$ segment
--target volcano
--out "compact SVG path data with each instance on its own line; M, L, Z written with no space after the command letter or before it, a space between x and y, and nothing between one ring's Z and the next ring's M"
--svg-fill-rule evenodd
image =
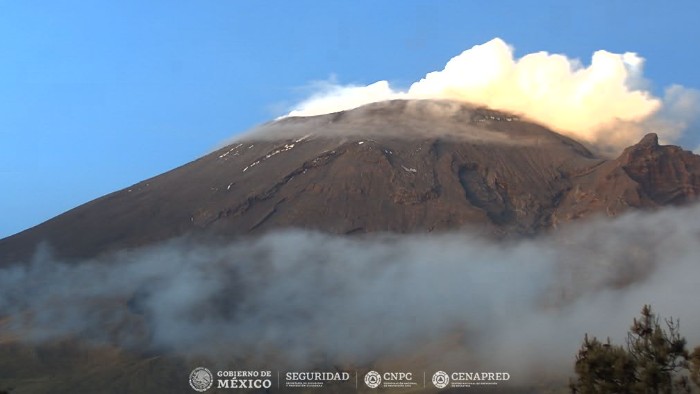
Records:
M451 101L421 100L397 100L370 104L356 109L313 117L286 117L261 126L243 137L199 159L168 172L84 204L35 227L0 241L0 264L10 264L28 259L40 244L48 244L57 256L66 259L88 258L127 248L134 248L186 234L231 237L260 234L279 228L302 228L337 234L442 232L468 226L497 235L527 235L557 227L561 223L598 214L613 216L632 208L648 209L671 204L683 204L695 199L700 191L700 157L675 146L660 146L656 135L651 133L613 159L598 156L578 142L516 115Z
M212 153L173 170L85 204L0 242L0 390L27 392L190 392L186 378L194 368L203 366L225 370L260 364L265 368L282 368L274 360L301 360L311 367L353 370L361 377L372 368L420 365L422 371L435 367L425 361L458 350L472 366L473 341L494 344L494 331L505 329L503 338L534 337L528 326L550 339L556 338L540 320L556 322L542 312L581 304L580 298L648 280L655 269L680 262L695 249L677 247L696 230L686 223L679 242L663 242L663 225L654 237L595 225L581 234L555 238L570 222L691 203L700 193L700 157L675 146L662 146L653 133L612 159L582 144L518 115L452 101L398 100L371 104L351 110L313 117L285 117L263 125ZM513 372L520 384L513 392L543 392L547 385ZM524 248L509 248L503 239L531 240ZM521 325L497 318L511 313L527 320ZM657 225L653 219L628 226L634 230ZM538 281L551 276L554 284L538 287ZM565 308L559 319L578 315ZM52 253L41 253L44 244Z

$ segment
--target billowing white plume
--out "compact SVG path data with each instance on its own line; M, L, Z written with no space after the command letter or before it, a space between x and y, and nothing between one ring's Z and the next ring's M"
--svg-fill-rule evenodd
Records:
M664 98L655 97L649 90L643 75L644 59L634 53L617 54L601 50L594 52L590 65L586 66L576 59L571 59L563 55L538 52L515 58L512 47L498 37L484 44L474 46L451 59L441 71L431 72L404 91L393 89L387 81L380 81L364 86L326 84L322 90L299 104L290 112L288 116L311 116L351 109L369 103L393 99L452 99L512 112L529 118L582 141L608 147L620 148L636 142L647 132L654 131L666 142L674 141L698 112L700 97L697 91L677 85L669 87Z

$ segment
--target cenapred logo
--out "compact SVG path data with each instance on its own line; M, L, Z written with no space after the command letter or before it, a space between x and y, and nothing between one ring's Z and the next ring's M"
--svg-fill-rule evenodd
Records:
M370 388L378 388L381 383L382 379L380 374L376 371L369 371L365 376L364 380L366 385Z
M450 379L447 373L443 371L439 371L434 374L432 378L432 382L435 387L439 389L446 388L449 383Z
M190 374L189 379L190 386L195 390L199 392L203 392L209 389L212 385L214 380L211 371L206 368L202 367L198 367L193 370Z

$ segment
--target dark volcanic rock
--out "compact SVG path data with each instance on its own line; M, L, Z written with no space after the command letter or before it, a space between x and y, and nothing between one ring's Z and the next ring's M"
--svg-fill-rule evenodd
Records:
M650 134L615 160L597 158L579 143L510 114L448 102L420 101L394 101L373 104L350 111L309 118L289 118L270 123L244 138L182 167L87 203L22 233L0 240L0 265L29 258L39 242L47 242L59 256L67 259L90 257L127 247L135 247L189 233L236 236L289 227L312 229L341 234L372 232L424 232L449 230L475 224L494 231L528 234L573 219L600 212L613 215L630 207L645 208L688 202L696 198L699 189L700 157L672 146L659 146L655 136Z
M682 204L696 199L700 190L700 157L675 146L660 146L656 134L649 134L638 144L626 149L619 159L624 170L630 177L640 185L644 193L652 200L660 205L671 204Z

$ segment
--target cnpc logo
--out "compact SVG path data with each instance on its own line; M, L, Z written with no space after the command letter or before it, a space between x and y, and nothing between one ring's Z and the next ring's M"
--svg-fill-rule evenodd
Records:
M380 386L384 383L384 387L410 387L405 384L413 384L413 373L409 372L386 372L382 374L373 370L367 373L364 378L365 384L370 388L376 388Z
M370 388L378 388L381 383L382 379L380 374L376 371L369 371L365 376L364 381L366 385Z

